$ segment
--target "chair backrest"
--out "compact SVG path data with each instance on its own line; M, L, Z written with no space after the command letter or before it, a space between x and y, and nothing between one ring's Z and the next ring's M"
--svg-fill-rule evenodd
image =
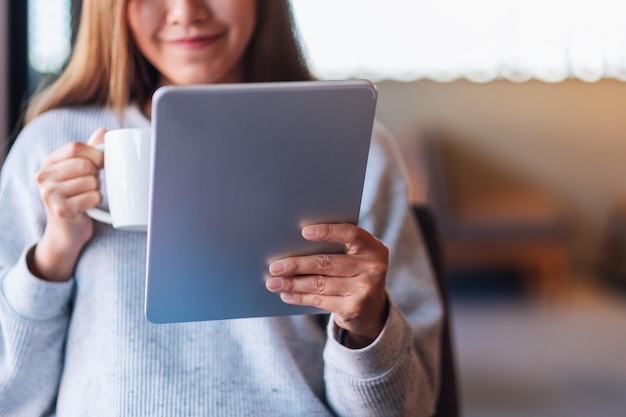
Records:
M459 397L457 385L456 372L450 322L450 311L451 311L448 285L443 256L439 240L439 234L434 214L428 205L413 205L412 209L417 223L420 228L431 259L433 270L443 302L444 316L441 345L441 363L440 368L441 380L440 391L434 417L459 417Z

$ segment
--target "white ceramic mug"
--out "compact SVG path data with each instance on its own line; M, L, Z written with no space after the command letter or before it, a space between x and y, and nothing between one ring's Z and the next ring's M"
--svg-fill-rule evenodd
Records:
M115 229L134 231L143 231L147 229L149 209L149 193L151 169L151 130L147 128L127 128L112 130L105 133L104 144L95 147L104 153L104 173L109 206L109 212L97 207L87 210L87 214L94 219L104 223L112 224Z

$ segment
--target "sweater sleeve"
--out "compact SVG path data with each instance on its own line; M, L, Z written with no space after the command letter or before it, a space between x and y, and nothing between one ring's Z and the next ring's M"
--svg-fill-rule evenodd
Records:
M329 322L327 342L324 353L326 393L328 402L338 416L431 416L434 410L440 377L438 373L442 309L431 267L420 232L410 211L406 178L403 162L391 138L378 126L373 137L368 164L359 225L382 240L390 250L388 274L386 283L391 305L389 316L379 337L368 347L353 350L342 346L337 340L337 328L332 317Z
M65 336L69 318L70 299L73 289L73 280L62 283L46 282L32 275L27 266L26 259L29 251L40 238L45 220L45 216L35 183L35 177L41 157L47 151L38 146L32 130L27 128L19 137L7 158L0 177L0 230L2 234L0 241L0 416L47 415L53 411L62 367Z

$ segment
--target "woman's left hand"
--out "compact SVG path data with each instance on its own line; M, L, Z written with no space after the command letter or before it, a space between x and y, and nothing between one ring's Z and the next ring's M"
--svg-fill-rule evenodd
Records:
M334 313L335 324L346 331L343 341L344 345L351 348L362 348L373 342L381 332L388 314L388 302L385 290L385 283L388 265L388 249L382 242L363 229L351 224L321 224L303 227L302 232L304 238L311 241L324 241L344 244L347 250L345 254L322 254L286 258L272 262L269 267L271 276L266 281L266 286L269 291L279 293L283 301L289 304L314 306Z

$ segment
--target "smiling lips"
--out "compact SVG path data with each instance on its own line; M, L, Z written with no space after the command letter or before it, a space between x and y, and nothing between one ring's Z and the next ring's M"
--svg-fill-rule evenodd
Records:
M214 35L198 36L188 37L172 40L168 42L182 48L191 50L200 49L213 44L220 40L224 34L223 32Z

